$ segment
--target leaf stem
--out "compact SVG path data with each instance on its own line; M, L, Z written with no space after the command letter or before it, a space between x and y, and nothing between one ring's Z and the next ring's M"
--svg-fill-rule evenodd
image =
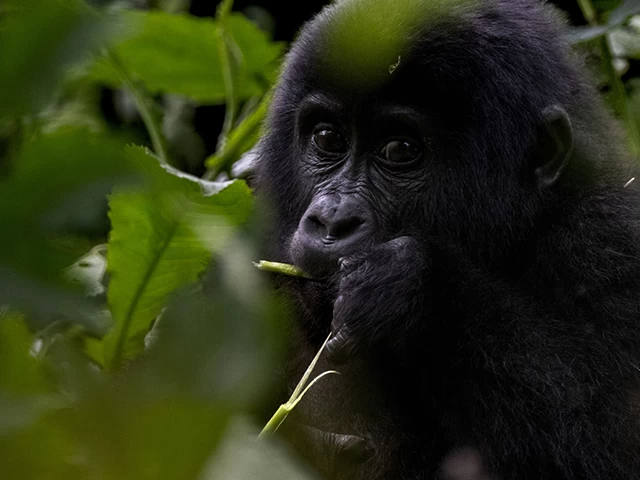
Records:
M124 65L116 53L112 50L108 50L107 55L126 89L131 95L150 137L156 155L162 163L169 163L169 159L166 148L164 138L161 132L161 127L151 108L151 101L146 92L132 79Z
M225 147L230 131L231 132L236 117L237 105L235 90L234 68L232 64L232 59L230 53L229 44L232 40L229 32L228 19L233 4L233 0L224 0L218 7L216 15L217 20L216 31L216 42L222 70L225 93L226 110L222 130L218 139L217 150L220 151Z
M263 271L278 273L285 275L304 278L311 279L312 277L308 274L298 267L294 265L283 263L262 260L258 262L254 262L254 266L260 270Z
M250 139L259 135L260 128L266 115L271 98L270 94L266 94L253 112L245 117L228 138L223 147L205 161L208 169L203 178L211 180L215 178L220 172L229 170L234 162L239 159Z
M339 374L339 372L332 370L326 371L316 377L309 383L308 381L327 343L331 337L331 333L327 337L310 364L307 368L303 376L297 385L288 401L280 406L268 422L258 436L261 437L270 436L274 434L290 413L314 384L323 377L332 374Z
M174 224L170 228L169 232L164 240L157 250L146 270L143 278L136 288L131 299L124 318L116 318L117 324L112 326L112 330L107 334L107 338L114 336L113 340L105 345L105 370L109 372L115 371L122 366L124 360L125 346L133 319L141 303L145 291L149 286L151 279L163 256L169 247L178 229L178 225ZM113 304L109 301L110 306Z

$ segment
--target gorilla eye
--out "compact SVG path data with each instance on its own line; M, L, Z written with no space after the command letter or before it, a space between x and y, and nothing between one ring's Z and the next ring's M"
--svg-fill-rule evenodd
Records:
M380 158L390 163L397 164L407 164L417 159L420 155L420 149L413 143L403 140L392 140L383 146L379 153Z
M344 153L347 151L347 145L340 134L333 130L327 128L323 129L318 129L313 135L314 142L317 147L324 152L333 154Z

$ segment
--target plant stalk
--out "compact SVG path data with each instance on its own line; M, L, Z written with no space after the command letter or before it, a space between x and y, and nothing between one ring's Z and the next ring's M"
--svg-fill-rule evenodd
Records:
M164 138L161 131L161 127L157 121L150 107L150 100L145 92L134 81L129 74L125 66L113 50L109 50L107 54L113 66L124 85L126 89L131 95L151 139L153 149L156 155L162 163L169 164L169 159L165 144Z

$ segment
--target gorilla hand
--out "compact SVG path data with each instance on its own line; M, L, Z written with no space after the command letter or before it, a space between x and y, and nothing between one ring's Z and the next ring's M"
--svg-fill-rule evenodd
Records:
M411 333L416 315L422 314L426 266L426 256L415 237L403 236L375 246L368 251L341 258L337 284L337 297L334 305L332 326L333 336L325 347L328 357L334 364L343 364L359 351L371 351L385 342L387 348L405 344L402 340Z

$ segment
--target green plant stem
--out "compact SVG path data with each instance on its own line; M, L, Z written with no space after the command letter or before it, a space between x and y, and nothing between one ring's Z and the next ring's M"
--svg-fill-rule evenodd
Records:
M169 163L169 159L164 140L159 123L156 119L150 107L150 100L145 91L134 82L124 65L113 50L108 50L108 56L113 66L124 85L126 89L131 95L151 139L155 154L162 163Z
M260 270L265 271L271 272L278 273L290 276L306 278L310 279L312 277L299 268L294 265L277 262L274 262L262 260L258 262L254 262L254 266Z
M629 137L631 150L636 155L640 155L640 132L629 106L627 95L624 85L620 77L615 70L608 34L605 33L599 40L599 44L603 57L605 69L610 82L612 94L612 102L616 113L622 120L626 127ZM581 11L588 24L592 26L597 26L598 22L597 13L591 1L592 0L578 0Z
M262 430L258 436L261 437L269 436L274 434L287 417L291 410L287 405L288 404L284 404L279 407L275 413L267 423Z
M591 25L597 24L597 16L596 11L592 4L590 0L578 0L578 3L584 18Z
M225 0L218 7L216 16L217 20L216 32L217 48L220 60L223 76L223 80L225 92L225 99L226 107L224 120L221 132L218 139L217 150L220 151L224 149L230 132L231 132L236 117L237 105L237 101L235 91L234 70L230 53L229 44L232 40L229 33L228 20L233 1Z
M258 136L260 128L267 112L271 97L267 94L261 101L253 112L244 118L244 119L235 129L228 139L223 148L207 159L206 162L208 169L203 178L213 180L217 175L223 171L228 171L232 165L243 153L250 138Z
M288 401L280 406L268 422L258 436L261 437L270 436L274 434L287 417L290 412L294 409L308 391L323 377L332 374L339 374L339 372L332 370L326 371L314 378L311 382L307 384L310 377L327 343L332 336L329 334L311 362L295 389Z

